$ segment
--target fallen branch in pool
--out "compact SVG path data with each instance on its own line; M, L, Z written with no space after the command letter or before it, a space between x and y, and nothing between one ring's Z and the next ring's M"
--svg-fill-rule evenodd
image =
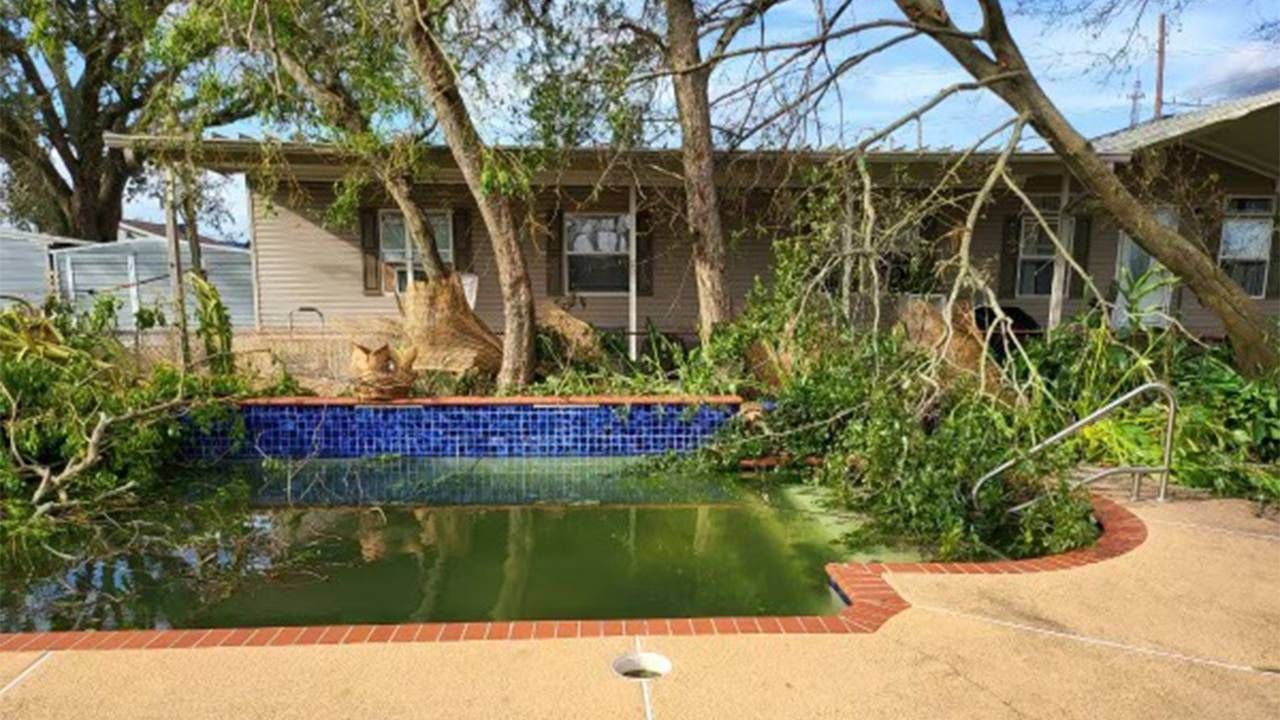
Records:
M18 448L15 434L9 433L10 456L19 475L27 474L40 480L31 497L31 504L35 508L31 519L36 520L53 511L83 504L69 497L69 487L78 477L98 464L101 459L106 440L107 430L117 424L128 423L171 410L183 405L187 402L182 396L169 401L114 417L101 411L92 431L87 435L85 447L78 456L56 471L50 466L26 461ZM99 494L95 500L103 500L128 492L137 485L133 481ZM17 423L18 404L6 387L1 386L11 406L10 427ZM56 500L47 498L52 494L56 494Z

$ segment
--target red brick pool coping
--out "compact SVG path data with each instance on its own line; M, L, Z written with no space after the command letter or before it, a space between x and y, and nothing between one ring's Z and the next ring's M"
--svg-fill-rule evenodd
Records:
M238 402L243 406L401 406L507 406L511 405L564 406L637 405L675 404L680 405L740 405L745 401L737 395L651 395L639 396L587 395L583 396L449 396L406 398L386 401L361 400L353 397L291 396L252 398Z
M825 566L831 584L850 604L837 614L826 616L747 617L439 623L163 630L88 631L0 634L0 651L155 649L458 641L463 640L506 640L622 636L872 633L910 605L884 578L897 573L964 575L1020 574L1063 570L1097 563L1129 552L1146 540L1147 528L1137 516L1111 500L1093 496L1094 511L1104 531L1092 547L1035 559L999 562L941 563L835 563Z

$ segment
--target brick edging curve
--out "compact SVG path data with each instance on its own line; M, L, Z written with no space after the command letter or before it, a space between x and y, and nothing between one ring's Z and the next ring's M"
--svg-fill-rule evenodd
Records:
M168 630L79 631L0 634L0 651L155 649L453 641L462 640L508 640L636 635L706 635L872 633L910 605L884 577L898 573L966 575L1024 574L1068 569L1093 564L1127 553L1142 544L1147 536L1146 526L1135 514L1113 501L1093 495L1092 503L1104 532L1093 546L1043 558L998 562L942 563L833 563L825 566L831 585L849 604L837 614L828 616L742 617L563 621L537 621L269 627Z

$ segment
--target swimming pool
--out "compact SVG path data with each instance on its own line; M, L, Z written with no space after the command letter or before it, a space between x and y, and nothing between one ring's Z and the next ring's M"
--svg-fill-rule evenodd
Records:
M218 472L248 476L255 503L239 520L248 531L200 558L188 550L128 554L82 565L52 578L5 582L0 594L0 629L7 631L83 628L247 627L275 625L731 616L823 615L838 611L843 602L830 588L823 565L850 555L839 539L851 521L823 507L811 488L726 477L638 471L636 459L374 459L224 464Z

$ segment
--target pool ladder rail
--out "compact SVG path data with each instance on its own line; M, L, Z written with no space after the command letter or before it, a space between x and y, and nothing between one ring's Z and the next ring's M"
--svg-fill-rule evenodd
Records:
M1032 457L1078 433L1085 428L1110 415L1136 397L1153 392L1163 395L1167 401L1168 409L1163 442L1162 464L1157 466L1122 466L1104 469L1071 483L1072 489L1088 485L1111 476L1129 474L1133 476L1132 500L1138 500L1141 490L1142 478L1147 475L1159 475L1160 481L1157 499L1163 503L1167 498L1167 489L1171 468L1172 447L1177 405L1176 395L1168 385L1158 382L1149 382L1127 392L1032 447L1026 453L1005 462L990 471L976 482L971 493L971 498L976 506L979 493L986 483L1021 462ZM1018 513L1038 502L1044 495L1010 508L1010 512Z

